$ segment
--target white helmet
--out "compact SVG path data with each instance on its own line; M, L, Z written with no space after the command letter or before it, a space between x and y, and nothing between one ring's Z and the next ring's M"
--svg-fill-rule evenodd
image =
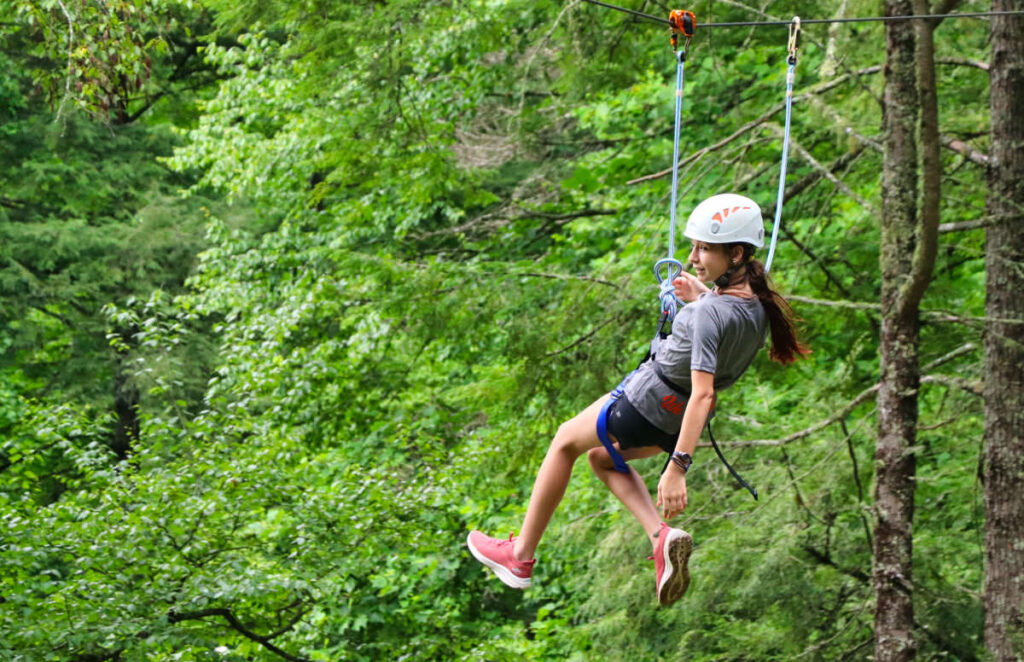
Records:
M699 204L689 216L684 233L688 239L717 244L740 242L751 244L757 248L762 247L764 242L764 229L760 207L752 200L742 195L727 193L712 196Z

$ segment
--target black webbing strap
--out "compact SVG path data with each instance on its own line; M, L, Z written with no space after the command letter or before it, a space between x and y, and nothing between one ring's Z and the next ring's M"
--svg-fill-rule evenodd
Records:
M709 417L706 426L710 440L715 451L719 458L739 484L751 493L756 501L758 498L758 494L756 489L747 483L727 461L719 447L712 433L711 422Z

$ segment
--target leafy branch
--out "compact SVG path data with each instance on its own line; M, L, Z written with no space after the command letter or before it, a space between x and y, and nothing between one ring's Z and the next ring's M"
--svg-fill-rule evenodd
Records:
M311 662L311 659L290 654L272 643L272 639L291 628L290 627L267 636L262 636L254 632L245 626L230 609L221 607L180 613L171 613L168 617L169 623L177 623L190 620L202 620L214 616L223 618L230 627L248 639L261 645L269 651L290 662ZM293 624L298 622L297 618Z

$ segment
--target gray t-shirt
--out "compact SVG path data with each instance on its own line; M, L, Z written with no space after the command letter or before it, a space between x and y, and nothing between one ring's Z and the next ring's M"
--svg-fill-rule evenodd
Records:
M745 372L765 342L767 334L767 317L759 299L705 292L694 302L683 307L673 321L671 334L659 343L655 359L644 363L626 382L625 397L649 422L669 434L678 434L682 419L682 396L661 381L653 368L656 362L666 378L689 393L691 389L691 370L713 373L715 392L730 387Z

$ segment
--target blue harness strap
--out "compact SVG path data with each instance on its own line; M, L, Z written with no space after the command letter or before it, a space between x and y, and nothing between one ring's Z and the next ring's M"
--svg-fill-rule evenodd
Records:
M598 416L597 423L597 433L599 438L612 460L616 471L625 474L629 474L630 470L625 460L619 451L614 445L609 436L607 428L607 423L608 413L613 404L624 394L625 379L620 385L613 390L610 397L604 404Z

